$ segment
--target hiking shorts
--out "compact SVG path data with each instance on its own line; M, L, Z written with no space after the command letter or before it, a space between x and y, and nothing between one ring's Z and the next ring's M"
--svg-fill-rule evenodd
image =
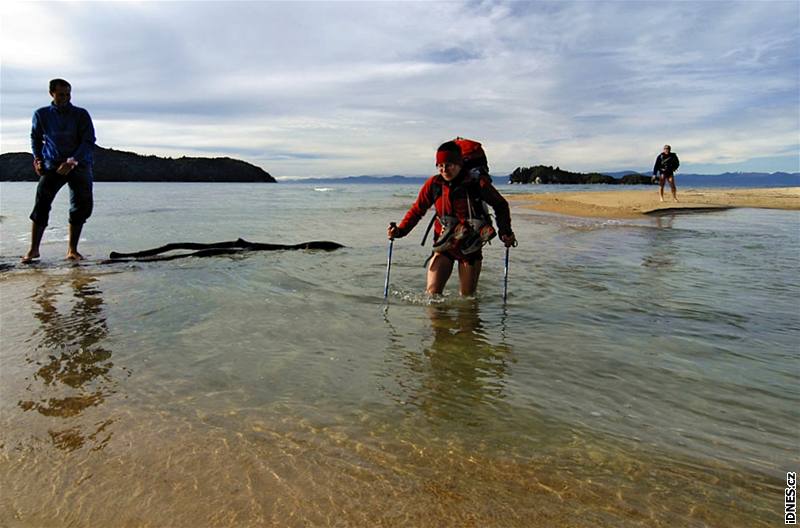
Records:
M40 178L37 188L34 208L30 216L31 220L38 225L44 227L48 225L49 216L53 200L58 192L65 184L69 185L70 195L69 223L73 225L83 225L87 219L91 216L93 208L93 175L91 166L79 166L65 176L61 176L54 170L45 170Z
M452 260L466 263L472 265L477 262L482 260L482 250L478 250L471 253L465 256L461 251L457 250L449 250L442 253Z

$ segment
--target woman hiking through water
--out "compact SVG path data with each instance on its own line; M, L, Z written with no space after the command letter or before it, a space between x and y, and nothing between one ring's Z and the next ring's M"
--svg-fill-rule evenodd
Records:
M500 238L508 248L517 242L511 227L510 210L507 202L493 186L487 168L466 170L461 148L455 140L441 144L436 153L436 165L438 173L427 180L420 189L417 199L399 224L391 223L387 229L388 239L403 238L413 229L431 206L435 206L436 214L434 225L434 252L427 269L427 281L426 290L428 294L441 294L452 272L454 263L458 261L459 289L461 296L473 295L476 289L482 265L482 246L495 236L491 221L483 207L483 202L488 203L495 212Z

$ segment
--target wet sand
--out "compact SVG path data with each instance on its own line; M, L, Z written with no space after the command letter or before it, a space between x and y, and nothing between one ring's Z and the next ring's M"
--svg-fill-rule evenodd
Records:
M89 434L96 426L85 416L85 429L76 425L60 433L34 428L35 440L29 431L17 427L0 451L0 485L4 491L0 506L0 525L26 527L60 526L179 527L202 526L237 527L375 526L506 527L554 526L573 527L769 526L778 515L773 498L782 496L781 481L774 477L681 458L659 456L644 445L626 441L620 446L597 439L578 439L540 448L536 455L500 450L491 445L470 444L454 437L426 440L402 428L388 428L366 415L360 429L332 419L325 426L297 416L286 406L255 410L184 416L149 407L136 408L121 402L114 408L109 428ZM86 444L67 441L67 434L84 437Z
M658 187L654 186L644 190L606 190L575 192L548 192L536 194L513 195L509 199L523 206L543 211L574 216L610 218L634 218L650 215L742 207L800 210L800 187L780 188L710 189L677 189L678 202L673 201L668 186L665 190L664 202L659 201Z

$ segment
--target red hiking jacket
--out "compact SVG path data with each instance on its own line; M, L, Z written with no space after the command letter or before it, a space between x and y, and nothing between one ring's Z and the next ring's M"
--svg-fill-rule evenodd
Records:
M458 177L450 182L445 181L440 175L431 176L423 185L419 192L417 199L398 226L402 236L408 234L416 225L431 206L435 206L437 218L434 225L434 231L436 238L440 235L442 228L438 217L447 216L456 216L461 222L469 219L468 199L471 200L472 213L473 217L482 218L485 214L480 201L486 202L493 208L497 222L498 231L501 236L507 235L512 233L509 207L507 202L491 183L491 179L487 175L474 176L463 171Z

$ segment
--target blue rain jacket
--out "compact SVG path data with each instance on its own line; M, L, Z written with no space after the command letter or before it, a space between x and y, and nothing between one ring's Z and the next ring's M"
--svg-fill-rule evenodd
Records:
M75 159L81 165L91 165L93 161L92 153L96 140L92 120L87 110L75 106L70 103L60 108L54 104L36 110L32 119L31 142L32 151L35 158L44 159L46 167L55 166L71 157Z

